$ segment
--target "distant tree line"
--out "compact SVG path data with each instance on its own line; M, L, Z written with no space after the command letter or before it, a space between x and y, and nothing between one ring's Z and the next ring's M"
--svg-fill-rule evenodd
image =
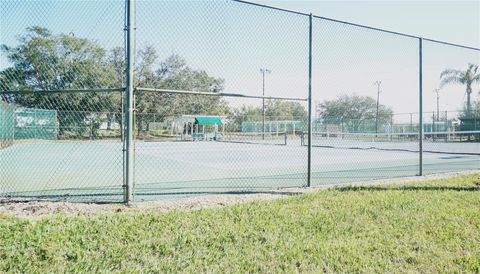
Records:
M335 99L331 100L326 100L316 105L317 109L318 123L326 125L328 124L348 127L350 131L356 132L365 131L375 132L375 128L378 122L379 127L382 125L386 125L391 123L393 115L393 110L385 105L381 104L378 105L378 117L377 114L377 103L375 99L371 97L352 94L354 95L342 95Z
M122 94L118 92L46 92L57 90L78 90L119 88L124 86L125 57L123 48L117 47L107 51L93 41L65 34L56 35L46 28L35 26L27 29L26 33L18 38L18 45L14 47L1 44L0 48L12 65L0 72L0 90L17 91L35 91L8 95L2 98L8 102L23 107L57 110L60 127L60 135L83 135L87 132L97 132L102 121L106 121L109 129L113 123L122 124ZM163 118L185 114L192 115L219 115L232 117L232 123L241 123L239 116L244 120L262 113L261 109L249 107L230 108L226 100L219 96L186 95L152 92L135 92L135 124L139 134L147 130L152 119L151 113L156 113L156 122ZM153 46L146 46L137 52L136 59L134 86L148 88L183 90L218 93L224 90L224 80L210 76L206 71L192 69L181 56L174 54L162 61ZM299 104L282 101L268 101L266 110L268 116L306 117L305 109Z
M26 33L18 37L18 46L0 45L0 49L12 65L0 71L0 90L22 91L29 90L35 93L20 93L3 96L3 100L24 107L57 110L59 123L59 135L84 135L87 131L96 135L102 123L106 122L109 129L113 123L122 124L122 92L45 92L55 90L120 88L124 86L125 58L123 48L119 47L107 50L94 41L66 34L54 34L46 28L35 26L27 29ZM155 121L160 121L164 118L185 114L192 115L219 115L229 117L231 130L240 130L242 121L262 121L263 111L262 106L244 106L232 108L224 98L219 96L186 95L154 92L135 92L135 123L138 135L148 130L153 117L149 113L156 113ZM213 77L205 71L189 67L185 59L175 53L162 61L153 46L146 45L137 52L134 84L137 87L182 90L218 93L224 91L225 79ZM377 112L375 98L355 95L343 95L333 100L326 100L317 105L318 118L325 122L349 122L355 129L359 129L366 124L375 121L379 124L388 124L394 112L391 108L380 104ZM441 75L442 85L457 83L465 85L467 94L467 104L464 111L467 115L480 112L480 103L470 100L474 83L480 82L480 72L477 65L469 64L466 71L447 69ZM306 107L297 102L278 100L267 100L265 110L266 120L307 120Z

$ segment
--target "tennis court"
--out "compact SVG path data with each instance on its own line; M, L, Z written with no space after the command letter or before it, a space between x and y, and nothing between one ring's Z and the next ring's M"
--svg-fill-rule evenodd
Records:
M286 144L281 141L283 137L256 141L250 135L248 139L213 141L137 141L135 145L135 193L138 201L156 199L173 198L179 195L220 193L257 192L269 191L278 188L306 186L307 162L307 148L299 136L289 136ZM56 198L61 197L72 200L122 201L123 197L122 143L109 141L46 141L39 143L18 143L0 151L0 160L7 165L0 179L1 193L6 196ZM413 149L419 143L412 141L375 143L371 141L345 140L338 136L315 140L312 144L312 185L333 185L366 180L417 175L419 156ZM441 143L425 142L425 148L448 150L443 152L423 152L424 173L455 171L480 168L480 142L445 142ZM397 149L387 150L386 144L392 145ZM357 147L344 147L340 144L356 145Z
M7 1L4 6L8 14L27 14L28 19L18 23L18 16L2 17L4 48L0 53L3 66L0 70L0 199L30 198L90 202L129 202L215 193L269 192L273 189L343 184L359 181L475 169L480 169L480 109L477 79L479 48L314 15L241 1L196 1L192 5L177 1L127 1L89 1L88 5L67 1L59 8L57 1ZM69 21L70 25L62 24L62 16L89 14ZM38 10L52 11L47 16ZM471 79L466 80L458 75L468 75Z

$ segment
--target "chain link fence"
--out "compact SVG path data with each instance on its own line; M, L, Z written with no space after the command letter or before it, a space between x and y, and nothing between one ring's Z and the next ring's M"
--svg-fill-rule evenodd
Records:
M343 184L358 181L480 168L480 140L479 49L241 1L109 1L81 2L11 1L0 1L0 126L0 199L46 199L95 202L132 202L192 195L265 192L280 188Z

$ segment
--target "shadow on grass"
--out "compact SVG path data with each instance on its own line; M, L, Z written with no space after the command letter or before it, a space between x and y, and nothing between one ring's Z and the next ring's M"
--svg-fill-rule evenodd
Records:
M476 186L468 187L460 187L438 186L400 186L396 187L394 186L390 187L372 186L349 186L345 187L334 188L337 191L345 192L354 191L453 191L464 192L462 191L469 192L480 192L480 187Z
M104 192L96 193L61 194L36 194L32 192L29 196L27 191L23 193L14 193L10 196L0 197L0 204L9 203L24 203L41 201L48 202L65 202L101 204L111 204L122 203L120 194ZM180 197L192 197L210 195L245 195L260 194L284 196L296 196L302 194L302 191L262 190L232 190L228 191L224 190L220 190L216 191L212 190L200 191L202 190L192 191L194 190L188 191L189 190L182 191L180 187L173 189L167 190L157 189L141 189L136 191L135 196L140 197L152 197L148 200L155 200L155 197L173 198ZM112 200L111 196L120 197L116 200Z

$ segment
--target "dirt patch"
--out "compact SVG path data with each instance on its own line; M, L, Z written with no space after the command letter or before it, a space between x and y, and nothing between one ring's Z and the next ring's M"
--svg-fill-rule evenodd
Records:
M18 201L0 200L0 215L12 215L21 218L36 219L59 214L70 216L101 214L109 214L117 212L131 212L149 210L164 212L175 210L196 210L206 208L213 208L255 201L265 201L283 198L299 194L316 192L324 189L342 186L379 185L426 181L429 180L451 178L471 174L477 174L479 171L467 171L463 172L459 172L436 174L419 177L408 177L360 182L337 185L327 185L309 188L289 188L277 190L272 190L264 193L246 194L212 195L188 197L146 202L140 202L133 205L107 204L83 203L39 201Z

